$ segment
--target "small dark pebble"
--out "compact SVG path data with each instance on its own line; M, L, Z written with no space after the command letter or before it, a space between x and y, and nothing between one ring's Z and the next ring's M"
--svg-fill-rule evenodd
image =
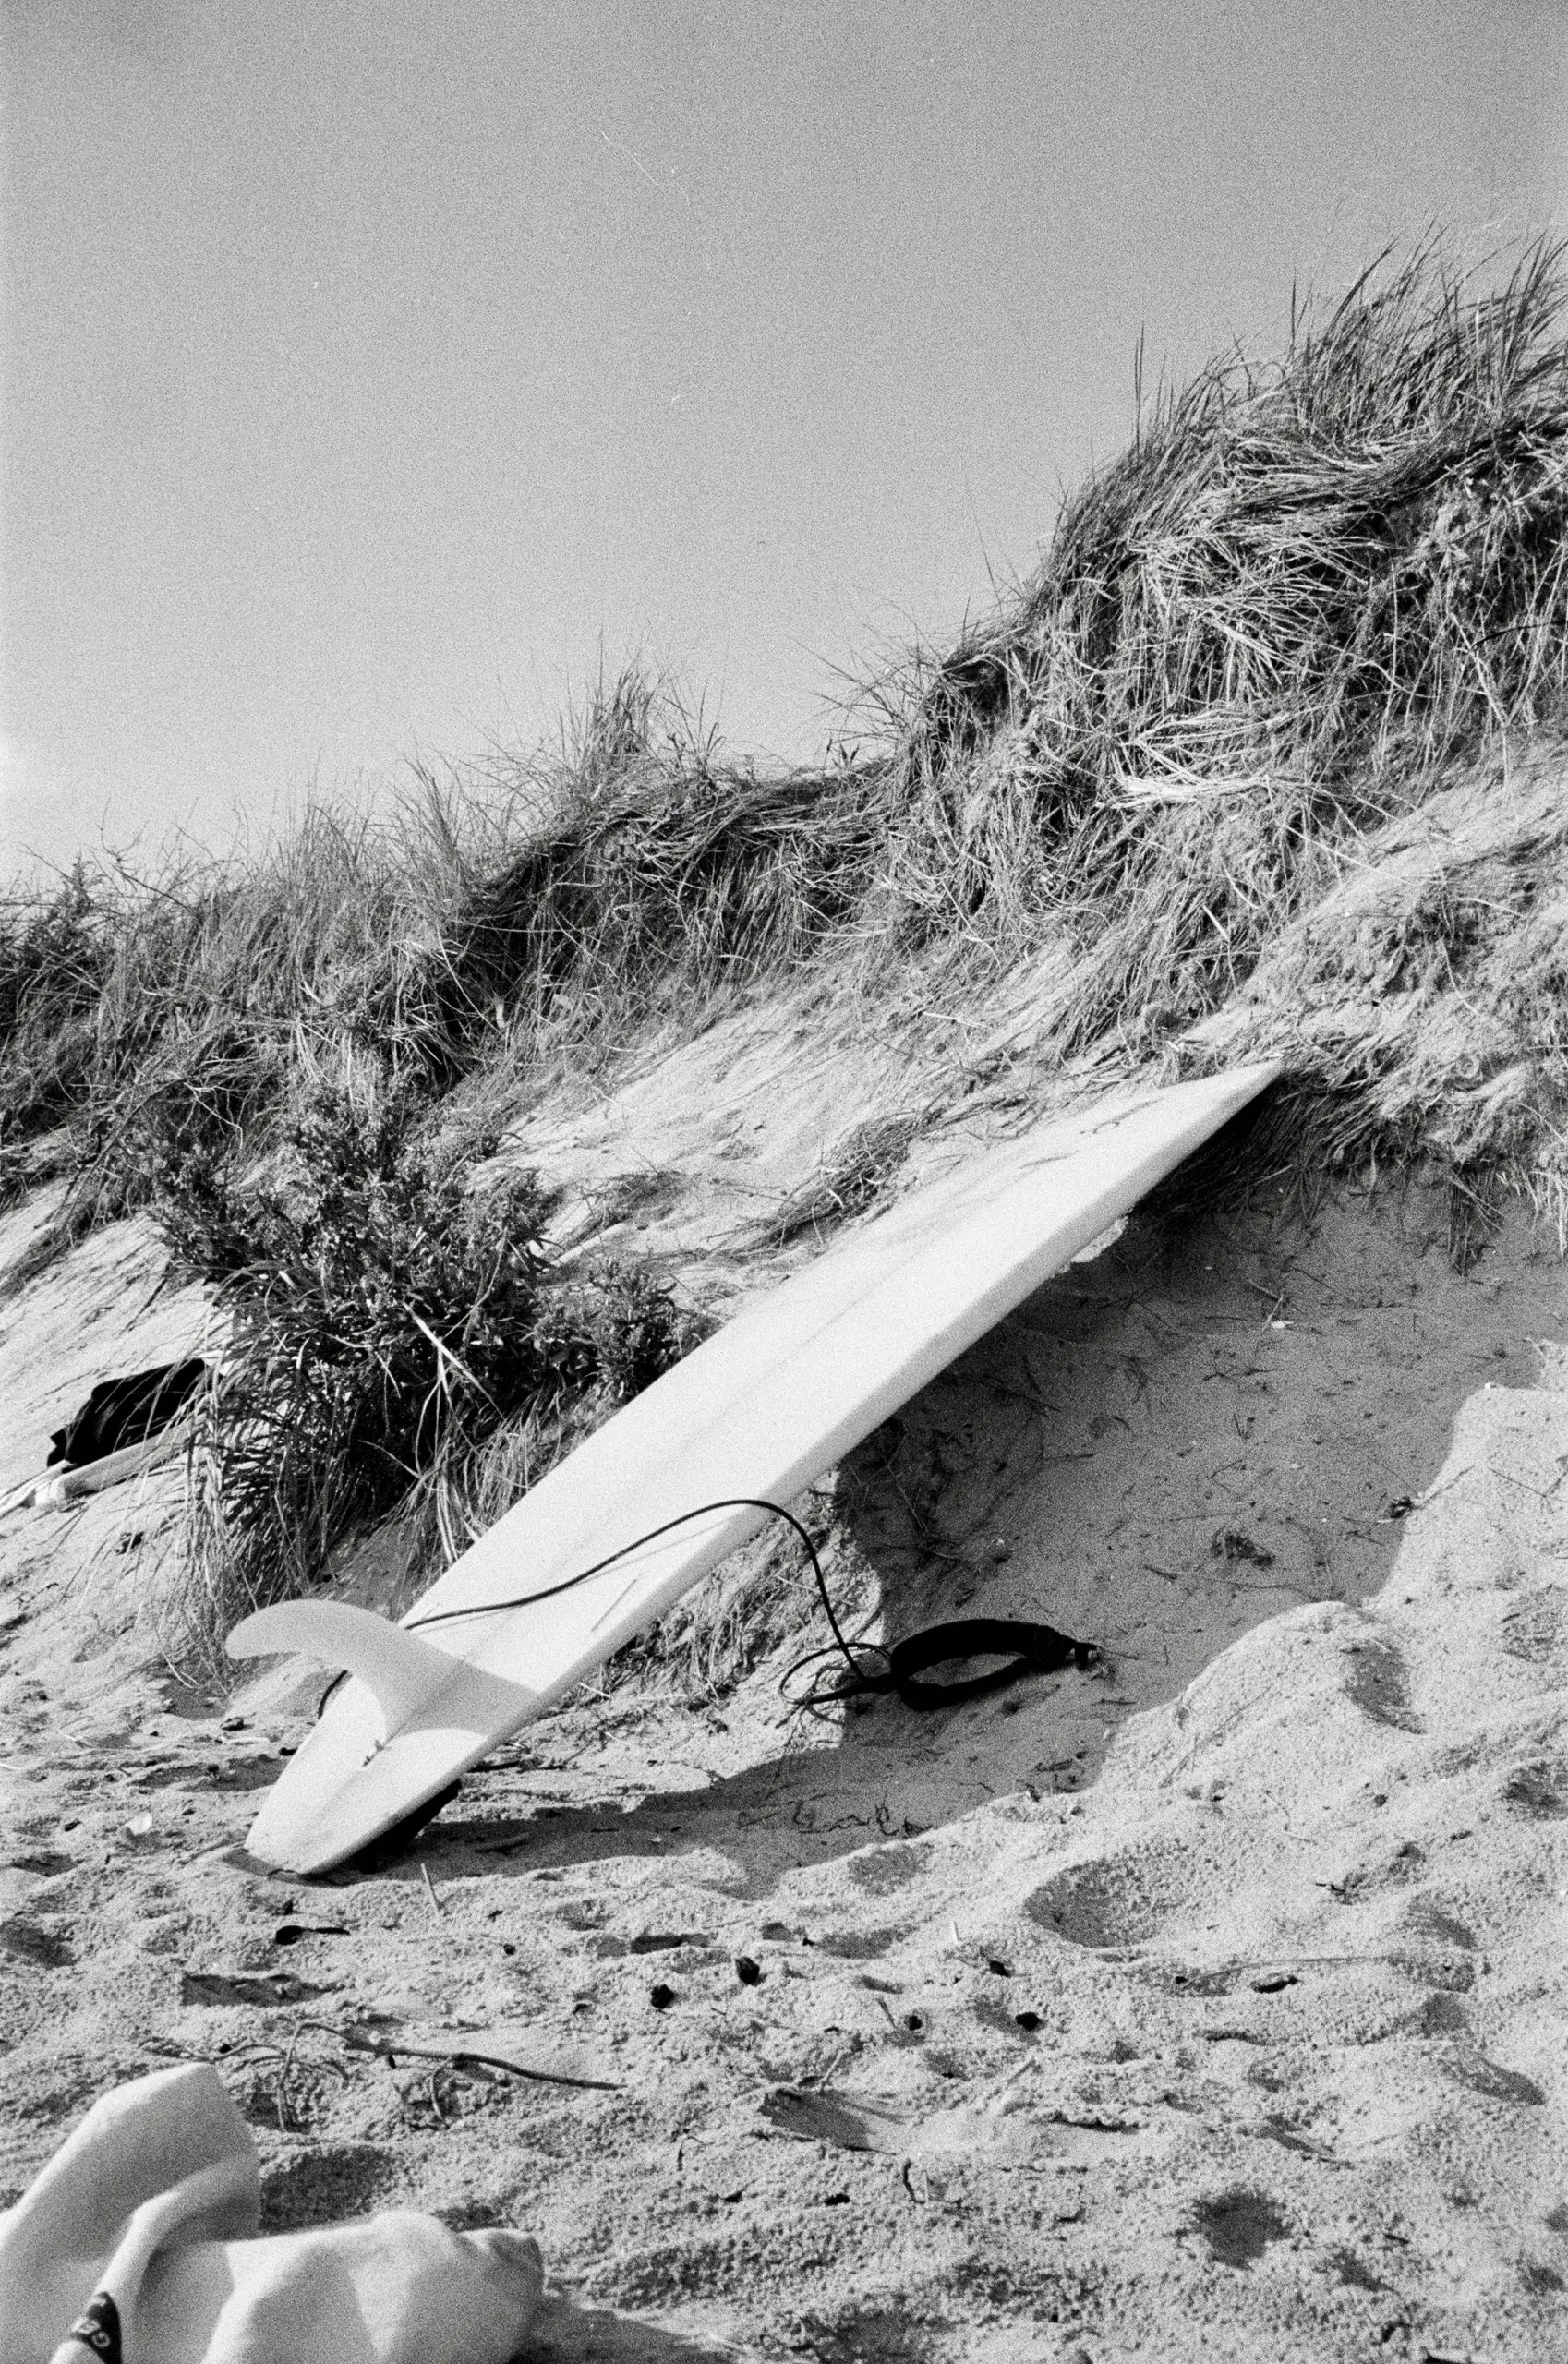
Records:
M1264 1995L1276 1993L1300 1983L1295 1973L1280 1972L1268 1974L1251 1982L1252 1991Z
M1025 2010L1015 2014L1015 2023L1027 2033L1036 2032L1042 2025L1041 2015L1031 2010Z
M1012 1975L1009 1966L1001 1960L994 1958L987 1958L986 1966L991 1972L998 1977L1007 1978Z
M922 2015L917 2012L911 2012L907 2017L905 2024L908 2029L912 2032L918 2032L922 2030L924 2024Z
M674 1990L661 1982L654 1985L650 1991L650 2003L655 2009L661 2011L669 2008L677 1998Z
M517 1950L516 1945L509 1941L502 1941L501 1949L504 1956L514 1957Z
M839 2191L826 2196L823 2204L828 2207L849 2204L850 2197L849 2191Z
M752 1958L742 1955L735 1958L734 1966L738 1980L743 1986L756 1986L761 1981L763 1973L758 1963Z

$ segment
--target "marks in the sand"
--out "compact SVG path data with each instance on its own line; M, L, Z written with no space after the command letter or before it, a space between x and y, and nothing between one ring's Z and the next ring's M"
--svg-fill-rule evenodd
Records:
M285 1760L282 1755L253 1755L244 1757L232 1757L206 1767L199 1783L190 1786L224 1793L249 1792L271 1787L281 1776Z
M1389 2286L1376 2275L1356 2251L1346 2246L1340 2246L1328 2250L1328 2261L1340 2283L1345 2286L1376 2294L1385 2291Z
M182 1974L180 1989L181 2004L212 2007L249 2006L269 2008L308 2001L335 1990L330 1985L313 1984L288 1972L225 1973L186 1970Z
M1457 1918L1418 1899L1404 1918L1408 1939L1389 1955L1390 1963L1428 1988L1420 2006L1396 2021L1392 2032L1428 2041L1440 2047L1436 2056L1446 2074L1468 2090L1486 2099L1524 2106L1543 2106L1547 2096L1534 2079L1490 2058L1477 2042L1466 2006L1458 1998L1475 1986L1475 1967L1468 1951L1476 1946L1473 1933Z
M1568 1760L1558 1758L1540 1758L1517 1767L1504 1782L1502 1793L1504 1803L1514 1810L1534 1819L1558 1818L1568 1815Z
M1243 2271L1260 2259L1272 2243L1285 2237L1290 2228L1277 2206L1266 2193L1239 2184L1218 2194L1200 2199L1193 2213L1192 2229L1203 2237L1212 2257L1218 2261Z
M1460 2083L1484 2098L1527 2106L1545 2106L1547 2097L1541 2087L1529 2076L1494 2061L1474 2045L1457 2044L1447 2061L1452 2073Z
M1421 1876L1426 1865L1426 1852L1416 1840L1405 1840L1393 1850L1370 1861L1352 1865L1343 1875L1325 1883L1327 1894L1338 1904L1356 1904L1384 1889L1403 1886Z
M879 1958L910 1933L904 1928L891 1927L859 1931L827 1932L815 1935L805 1940L816 1950L842 1960L862 1960ZM784 1924L767 1924L762 1933L766 1938L771 1930Z
M55 1923L18 1914L0 1922L0 1956L38 1968L49 1970L71 1966L77 1958L68 1934Z
M104 2071L103 2063L56 2061L52 2064L50 2073L54 2081L38 2091L20 2081L14 2082L6 2096L6 2116L13 2125L30 2123L52 2126L79 2114L103 2090Z
M368 2143L310 2146L264 2168L261 2183L261 2232L277 2233L327 2224L364 2213L383 2195L398 2171L391 2153Z
M53 1850L36 1850L13 1855L0 1862L0 1869L27 1873L42 1878L55 1877L73 1868L75 1859L69 1855Z
M1502 1620L1502 1646L1507 1654L1526 1663L1539 1663L1554 1657L1568 1624L1568 1593L1559 1585L1539 1588L1511 1606Z
M1152 1860L1136 1854L1069 1865L1032 1893L1024 1906L1031 1920L1073 1944L1098 1951L1142 1942L1156 1934L1165 1911L1164 1881L1150 1876L1159 1868Z
M1427 2038L1442 2037L1467 2038L1470 2032L1466 2008L1453 1991L1438 1989L1429 1993L1420 2006L1397 2022L1397 2031Z
M1418 1941L1396 1944L1387 1956L1391 1965L1429 1991L1453 1994L1469 1993L1476 1983L1475 1964L1464 1951L1422 1946Z
M1152 1975L1176 1994L1199 1997L1206 1997L1229 1994L1234 1990L1240 1973L1233 1967L1200 1970L1182 1966L1171 1967L1154 1966Z
M847 1861L845 1869L855 1885L872 1895L889 1894L911 1882L926 1866L931 1851L925 1846L894 1843L852 1855Z
M931 2327L911 2314L906 2298L892 2297L880 2300L857 2300L830 2312L814 2311L802 2317L794 2345L824 2364L929 2364L933 2354Z
M1258 2135L1299 2157L1339 2167L1349 2165L1327 2144L1306 2133L1283 2112L1273 2111L1267 2114L1256 2129Z
M1010 1999L1004 2001L983 1996L975 1998L971 2005L971 2015L983 2026L994 2029L1002 2035L1021 2043L1036 2037L1043 2023L1041 2014L1028 2008L1019 2010Z
M1349 1662L1345 1685L1345 1695L1374 1722L1417 1734L1426 1730L1424 1720L1415 1713L1410 1701L1407 1670L1402 1655L1391 1638L1375 1636L1345 1645L1345 1656Z
M210 1791L247 1791L270 1786L282 1772L283 1758L252 1757L206 1765L183 1755L151 1761L129 1770L127 1777L140 1791L176 1790L192 1795Z
M1419 1897L1413 1900L1403 1916L1403 1925L1420 1936L1429 1938L1443 1946L1474 1950L1477 1944L1476 1934L1469 1924L1444 1909L1429 1897Z
M1400 1918L1397 1932L1388 1958L1393 1967L1429 1991L1451 1996L1470 1992L1476 1982L1476 1936L1470 1925L1424 1894L1412 1899Z

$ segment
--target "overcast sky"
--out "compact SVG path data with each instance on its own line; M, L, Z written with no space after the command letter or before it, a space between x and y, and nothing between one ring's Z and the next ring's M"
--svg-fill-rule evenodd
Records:
M914 628L939 636L1031 561L1067 483L1127 436L1137 336L1180 370L1227 336L1278 341L1295 279L1341 283L1381 242L1449 223L1473 248L1568 215L1568 10L1560 0L6 0L4 852L154 840L177 823L219 844L322 786L374 785L415 752L458 756L493 736L533 738L598 665L641 646L682 674L735 742L797 757L823 743L834 672Z

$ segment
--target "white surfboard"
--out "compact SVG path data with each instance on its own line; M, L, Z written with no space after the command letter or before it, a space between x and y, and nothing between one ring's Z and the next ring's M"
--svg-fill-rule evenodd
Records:
M262 1805L247 1844L259 1860L304 1875L342 1862L439 1794L503 1739L552 1705L767 1522L757 1507L718 1508L635 1550L585 1582L530 1605L487 1609L549 1590L684 1513L736 1496L788 1502L1104 1231L1276 1077L1274 1066L1256 1066L1199 1082L1123 1095L1069 1118L1049 1121L937 1178L846 1236L703 1344L554 1467L436 1583L401 1624L325 1598L285 1602L245 1619L227 1638L235 1658L297 1652L351 1674Z

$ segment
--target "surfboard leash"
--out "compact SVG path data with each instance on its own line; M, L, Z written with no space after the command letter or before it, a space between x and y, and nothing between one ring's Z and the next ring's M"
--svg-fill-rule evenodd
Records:
M829 1686L815 1679L795 1704L810 1713L860 1696L897 1693L906 1705L923 1711L952 1707L1031 1674L1059 1670L1070 1664L1087 1670L1100 1657L1097 1648L1041 1622L991 1618L962 1619L935 1625L891 1646L846 1637L835 1610L816 1542L800 1518L785 1506L766 1498L735 1497L700 1504L649 1530L573 1576L533 1593L410 1618L404 1630L412 1632L468 1618L503 1613L561 1597L686 1524L730 1508L758 1509L787 1525L800 1539L809 1560L833 1642L795 1660L780 1679L780 1692L788 1699L793 1679L805 1668L835 1656L843 1662L844 1677ZM975 1675L942 1682L918 1679L937 1664L998 1657L1004 1662ZM318 1703L318 1719L344 1678L341 1673ZM882 1670L872 1672L862 1662L867 1656L882 1659Z

